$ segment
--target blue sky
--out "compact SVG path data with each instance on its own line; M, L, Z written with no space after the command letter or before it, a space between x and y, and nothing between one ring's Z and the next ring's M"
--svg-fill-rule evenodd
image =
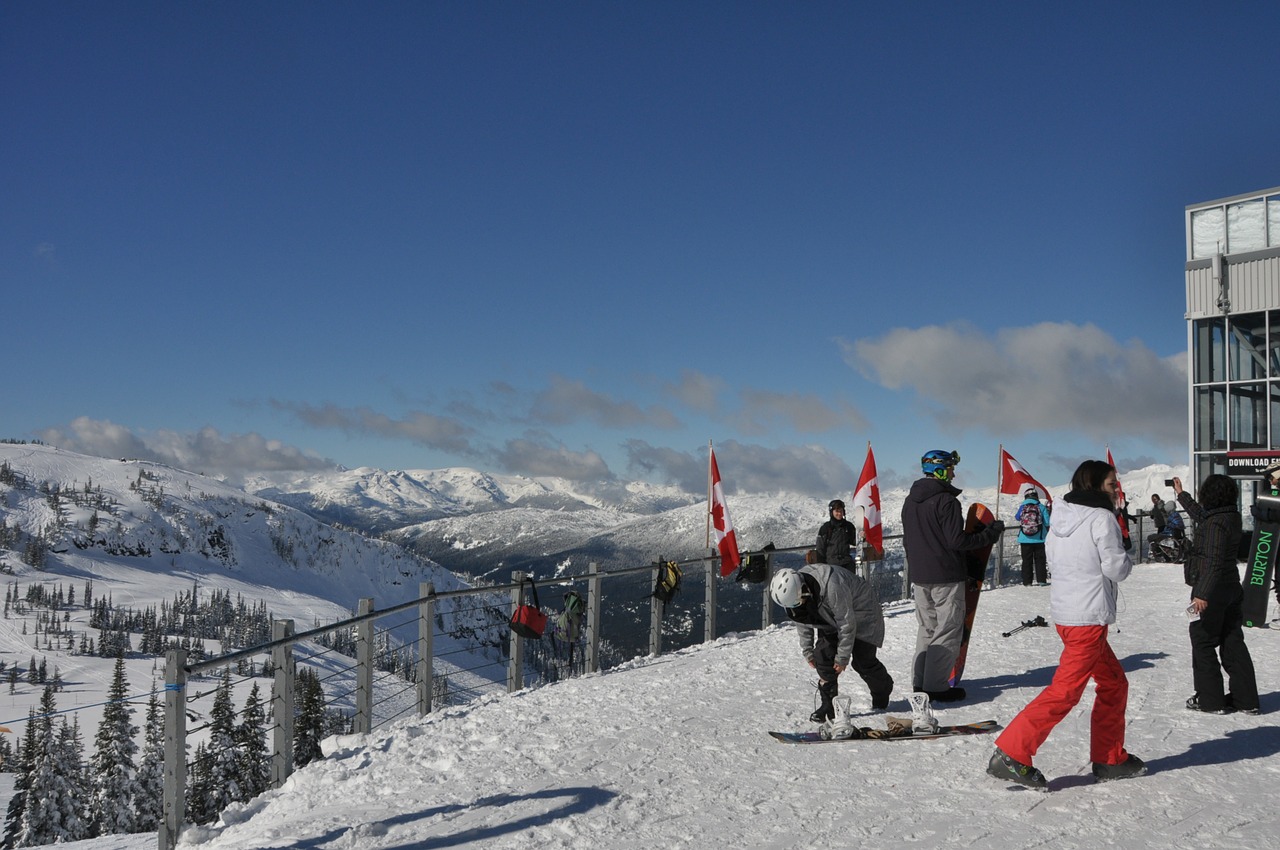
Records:
M959 448L961 485L992 484L1001 443L1042 481L1065 482L1078 460L1112 450L1121 468L1186 461L1183 208L1192 203L1279 186L1275 3L758 3L754 2L48 3L0 4L0 286L4 291L6 377L0 434L108 456L144 456L233 477L251 469L478 467L487 471L601 480L643 478L705 489L706 441L714 439L727 490L847 493L872 441L884 484L915 477L924 450Z

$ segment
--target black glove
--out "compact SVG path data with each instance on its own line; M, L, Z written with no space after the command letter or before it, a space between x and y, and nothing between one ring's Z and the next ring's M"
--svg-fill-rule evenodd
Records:
M1127 551L1131 549L1132 543L1131 539L1127 537L1123 539L1123 548Z
M1004 532L1005 528L1005 524L1002 520L996 519L989 526L996 534L998 536Z

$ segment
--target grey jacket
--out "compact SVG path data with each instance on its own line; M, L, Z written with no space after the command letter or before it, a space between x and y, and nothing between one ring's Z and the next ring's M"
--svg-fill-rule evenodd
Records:
M807 661L814 661L815 628L839 634L834 663L847 667L851 658L855 639L880 647L884 642L885 628L882 608L871 586L858 576L846 569L826 564L813 564L802 567L799 572L817 581L819 604L816 612L823 625L817 627L799 622L795 623L801 649Z

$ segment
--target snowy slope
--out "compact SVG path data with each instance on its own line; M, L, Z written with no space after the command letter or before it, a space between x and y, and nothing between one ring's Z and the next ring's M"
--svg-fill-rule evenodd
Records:
M186 832L180 846L208 850L278 848L624 848L977 847L994 850L1052 847L1232 848L1273 846L1280 822L1274 791L1280 778L1279 682L1280 631L1250 630L1247 637L1261 681L1263 715L1211 716L1188 712L1182 704L1191 691L1185 608L1187 594L1177 567L1145 565L1122 585L1121 614L1111 640L1131 679L1127 746L1151 766L1146 777L1096 786L1089 777L1088 739L1090 692L1049 738L1036 761L1051 779L1048 795L1006 786L983 774L994 736L923 741L863 741L813 747L784 746L765 736L766 729L808 729L813 688L789 627L734 635L668 656L644 659L606 673L485 700L364 736L330 740L330 757L295 774L285 787L231 810L217 827ZM1046 589L1014 587L985 593L979 611L967 673L968 701L936 709L943 722L992 718L1006 724L1050 679L1061 645L1052 628L1029 629L1006 639L999 634L1049 609ZM901 684L910 661L916 628L909 605L889 608L883 660ZM861 683L847 675L842 682L863 725L882 725ZM152 847L154 837L64 845L85 850ZM899 687L889 713L908 711Z

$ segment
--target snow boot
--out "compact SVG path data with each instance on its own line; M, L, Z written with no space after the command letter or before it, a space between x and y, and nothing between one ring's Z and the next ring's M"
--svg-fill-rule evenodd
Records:
M1228 705L1224 704L1223 708L1211 709L1202 707L1197 694L1189 698L1186 702L1186 708L1193 711L1199 711L1203 713L1222 715L1223 714L1233 713L1235 709L1233 705Z
M993 777L1003 781L1013 782L1036 790L1047 791L1047 781L1041 771L1030 765L1022 764L1006 754L997 747L988 764L987 773Z
M916 734L932 734L938 730L939 725L931 708L929 695L924 692L913 692L907 696L913 713L912 731Z
M934 702L952 702L964 700L967 696L965 688L959 687L950 687L944 690L927 692L930 698Z
M1092 773L1098 783L1143 775L1148 771L1145 764L1141 759L1129 753L1126 760L1120 764L1110 765L1099 763L1092 763Z
M820 681L818 687L821 702L819 706L810 716L810 720L817 723L832 720L834 716L833 699L838 693L837 682L824 682Z

